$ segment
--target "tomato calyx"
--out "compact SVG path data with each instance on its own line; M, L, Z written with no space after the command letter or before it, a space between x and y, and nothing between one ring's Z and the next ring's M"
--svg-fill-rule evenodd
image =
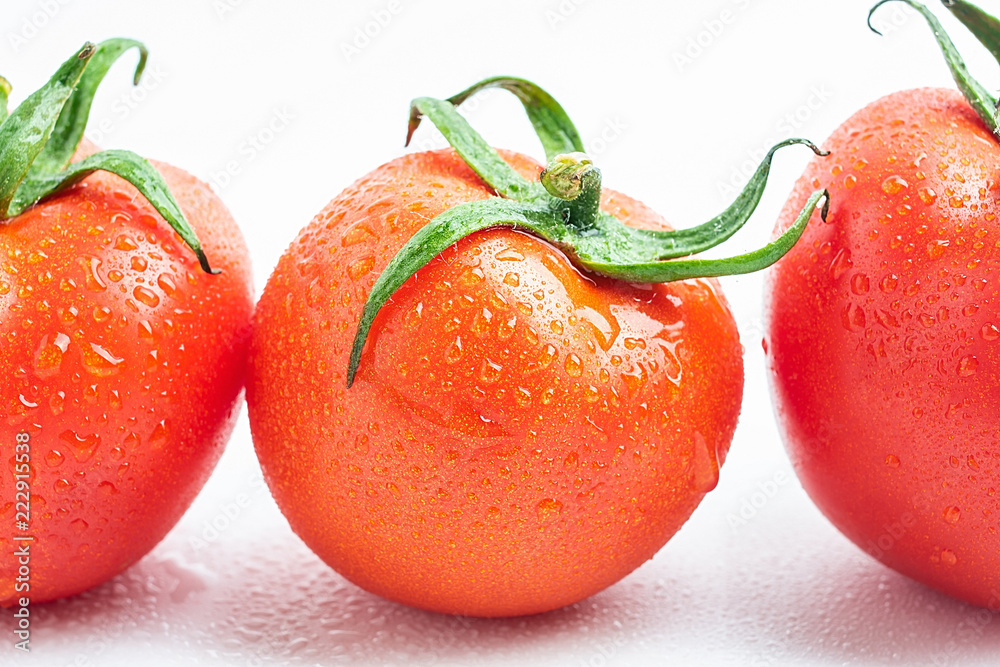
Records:
M963 59L942 25L933 13L923 4L914 0L881 0L869 10L868 27L879 36L883 35L871 23L872 16L878 8L889 2L900 1L910 6L922 15L930 26L958 88L983 122L996 138L1000 138L1000 110L997 99L977 80L971 76ZM1000 21L976 6L963 0L942 0L942 4L951 11L994 57L1000 64Z
M449 246L477 231L503 226L525 230L561 249L575 265L587 271L633 283L661 283L693 278L743 274L760 270L776 262L795 244L822 200L821 216L825 219L830 204L826 190L820 188L810 196L795 223L778 238L754 252L721 259L698 259L690 257L724 242L745 224L761 199L775 152L786 146L802 144L821 156L829 155L807 139L788 139L770 148L744 190L725 211L702 225L673 232L630 228L610 214L600 211L601 172L584 153L580 135L562 107L546 92L532 82L512 77L494 77L480 82L446 100L424 97L412 101L406 144L424 116L438 128L459 156L499 196L460 204L440 214L413 235L377 278L362 310L348 365L347 388L352 386L367 337L376 315L403 283ZM548 164L539 181L531 182L519 175L458 113L455 107L485 88L501 88L514 93L521 102L545 150Z
M96 90L115 61L128 50L139 49L139 59L133 78L133 85L139 83L149 52L140 41L115 38L96 44L88 42L62 64L46 84L30 95L10 114L6 108L11 84L0 78L0 222L14 217L48 197L53 196L79 182L96 171L106 171L117 175L133 185L170 225L195 254L203 271L214 275L220 272L211 267L200 242L160 174L148 161L131 151L109 150L96 153L76 162L71 160L83 136Z

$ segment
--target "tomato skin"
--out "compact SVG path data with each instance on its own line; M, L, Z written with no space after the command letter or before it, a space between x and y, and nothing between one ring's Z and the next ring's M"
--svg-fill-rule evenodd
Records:
M461 202L489 197L492 193L451 150L407 155L375 170L336 197L293 242L269 280L256 309L247 394L252 433L267 484L295 532L327 563L362 588L394 600L433 611L483 616L533 614L573 603L610 585L646 561L678 530L716 480L736 425L742 393L742 352L732 315L714 280L639 287L580 274L561 252L526 234L497 228L465 238L424 267L397 292L376 319L353 388L344 388L348 355L363 303L378 273L417 229L438 213ZM631 198L606 191L603 206L630 224L665 227L662 218ZM538 178L539 166L522 155L502 153L526 178Z
M0 445L5 469L0 488L5 529L0 536L0 605L12 605L23 595L37 603L76 594L111 578L145 555L173 527L208 478L234 426L241 401L253 300L248 252L235 222L208 186L176 168L154 162L200 239L219 276L203 274L193 254L137 191L118 177L101 172L0 226L0 364ZM13 476L15 437L22 430L31 435L31 524L30 591L15 591L17 566L12 539L15 517Z
M895 93L866 107L837 129L825 145L834 155L809 166L783 211L778 228L786 228L817 181L830 190L831 211L825 225L816 217L792 252L782 259L769 276L767 348L776 409L791 459L804 487L820 509L847 537L888 566L945 593L977 605L1000 608L1000 308L1000 225L996 220L1000 146L956 90L923 89Z

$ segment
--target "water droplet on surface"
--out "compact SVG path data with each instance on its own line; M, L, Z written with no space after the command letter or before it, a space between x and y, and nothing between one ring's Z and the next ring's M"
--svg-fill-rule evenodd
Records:
M887 194L894 195L907 188L909 184L904 179L897 175L893 175L885 179L882 183L881 188Z
M520 283L519 278L519 274L513 272L509 272L504 276L503 282L508 285L514 287L518 287Z
M100 268L102 261L96 257L80 258L81 265L84 270L86 288L92 291L99 292L106 291L107 286L100 275Z
M943 515L944 520L949 524L954 525L958 523L961 517L961 512L959 508L955 506L949 506L944 510Z
M96 434L90 434L82 435L70 429L60 433L60 439L70 445L75 458L80 462L85 462L91 458L101 443L101 437Z
M583 370L583 362L576 354L571 353L566 357L564 365L567 374L573 377L580 377Z
M463 350L461 337L459 335L448 348L446 352L445 359L448 364L453 364L459 361L463 355Z
M918 195L921 200L924 204L929 205L935 203L937 196L933 189L924 187L918 190Z
M896 455L890 454L885 458L885 463L888 467L893 468L898 468L900 465L900 459Z
M53 336L46 334L41 340L34 358L34 369L37 376L42 379L46 379L55 375L60 371L61 363L70 343L70 339L66 334L58 333Z
M123 362L125 358L119 358L101 346L95 343L90 343L89 345L83 346L82 355L83 364L86 370L94 375L102 377L109 376L115 374L120 370L120 366Z
M77 518L70 523L70 527L76 535L82 534L90 525L84 520L80 518Z
M860 295L868 292L870 288L870 282L867 275L858 273L851 277L851 288L855 295Z
M155 448L162 447L168 436L168 428L165 420L162 420L156 424L150 436L148 441L151 446Z
M351 263L347 268L348 274L351 280L356 281L372 271L375 264L375 260L374 256L370 256Z
M176 285L172 276L168 273L162 273L157 279L157 284L166 296L172 296L176 291Z
M147 287L140 285L133 290L133 295L136 300L151 308L156 307L160 302L159 296Z
M695 490L701 493L707 493L711 491L717 486L719 479L719 458L715 446L709 443L701 433L696 431L692 464L693 468L693 482Z
M495 382L500 378L500 374L503 366L487 358L482 363L480 369L480 379L487 384L491 384Z
M554 334L559 335L563 335L564 329L562 322L558 320L553 320L550 324L550 329Z
M563 508L563 504L557 500L549 498L545 498L536 505L538 520L543 523L548 523L558 518L561 513Z
M995 324L987 323L982 328L980 334L983 339L990 342L1000 339L1000 329Z
M523 261L525 258L523 254L512 248L507 248L495 254L495 259L501 261Z
M56 450L51 450L46 454L45 459L46 463L51 467L55 468L62 464L65 458L63 454Z
M940 556L940 561L945 564L951 566L955 565L957 562L957 558L953 551L949 549L942 549Z
M957 371L959 376L964 377L970 377L976 373L979 363L977 358L973 355L968 355L960 360Z

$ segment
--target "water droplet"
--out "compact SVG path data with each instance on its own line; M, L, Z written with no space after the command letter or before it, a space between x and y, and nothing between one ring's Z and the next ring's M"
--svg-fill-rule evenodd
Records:
M900 465L900 459L896 455L890 454L885 458L885 463L888 467L893 468L898 468Z
M363 224L356 224L344 232L341 238L341 244L345 247L353 246L376 238L374 234Z
M963 198L960 196L953 196L949 198L949 205L953 208L963 208L965 204Z
M523 254L512 248L507 248L495 254L495 259L499 261L523 261L525 258Z
M580 377L583 370L583 362L576 354L570 353L566 358L564 364L565 369L568 375L572 377Z
M55 417L63 412L65 401L65 391L58 391L50 396L49 401L50 410Z
M75 483L65 479L58 479L53 483L53 487L56 492L61 494L66 493L70 491L77 486Z
M550 324L550 329L554 334L559 335L563 335L564 329L562 322L558 320L553 320Z
M981 337L985 340L991 342L1000 339L1000 330L995 324L987 323L981 328Z
M508 272L505 276L503 282L508 285L514 287L518 287L520 283L519 280L519 274L512 272Z
M946 522L952 525L957 524L961 517L961 512L959 508L955 506L948 506L943 513L943 517Z
M135 299L149 307L153 308L159 305L160 300L157 294L145 286L139 285L133 291L133 295Z
M75 458L80 462L84 462L90 459L93 455L101 442L101 437L96 434L81 435L75 431L70 429L65 431L60 434L60 439L70 445Z
M462 341L459 335L448 348L446 352L445 359L447 363L452 364L456 363L462 358L463 352Z
M976 373L979 363L977 358L973 355L968 355L960 360L957 370L960 377L970 377Z
M168 428L166 420L162 420L156 424L150 436L148 441L151 446L155 448L162 447L168 436Z
M940 555L940 561L945 564L950 566L954 566L957 562L957 558L953 551L949 549L942 549Z
M87 522L81 518L78 518L73 520L70 524L71 528L76 535L82 534L89 526Z
M857 183L857 178L852 174L850 174L845 177L844 182L844 187L847 189L851 189L855 187Z
M479 377L484 383L491 384L495 382L500 378L500 374L503 366L487 358L481 364Z
M930 188L925 187L918 190L918 195L922 202L927 205L932 205L936 200L937 196L934 190Z
M837 280L849 269L853 266L853 262L851 258L851 252L846 248L841 248L836 254L830 264L830 275L833 280Z
M890 195L894 195L907 188L909 184L904 179L897 175L893 175L885 179L881 185L883 192Z
M374 256L370 256L351 263L348 267L348 274L351 280L356 281L373 270L375 264L375 260Z
M944 253L949 244L949 240L938 239L927 244L926 248L928 256L932 259L939 259Z
M578 465L579 459L579 455L577 451L573 451L566 456L564 460L564 465L567 467L574 467Z
M114 247L115 249L128 252L137 249L138 245L132 237L122 234L117 237Z
M119 493L118 489L115 486L112 482L108 481L103 481L98 484L97 490L105 495L115 495Z
M558 518L561 513L563 508L563 504L557 500L551 498L547 498L540 501L536 506L538 519L541 523L548 523Z
M692 462L693 470L693 482L696 492L707 493L711 491L717 486L719 479L719 458L715 446L709 443L700 432L694 431L695 438Z
M96 257L80 258L80 263L84 271L86 288L92 291L101 292L106 290L107 286L100 275L100 268L102 261Z
M46 454L45 459L46 463L51 467L55 468L62 464L65 458L63 454L56 450L51 450Z
M870 288L870 282L867 275L858 273L851 277L851 288L855 295L860 295L868 292Z
M170 273L162 273L157 279L157 284L166 296L172 296L176 291L176 285Z
M90 343L89 345L83 346L82 357L83 364L87 371L94 375L102 377L113 375L119 371L124 358L119 358L101 346L95 343Z
M66 334L58 333L50 339L49 333L42 337L34 358L34 369L37 376L41 379L47 379L57 374L60 370L62 360L70 342L70 338Z
M144 271L148 266L147 261L143 258L137 255L136 255L131 258L130 263L131 268L133 271L140 272Z

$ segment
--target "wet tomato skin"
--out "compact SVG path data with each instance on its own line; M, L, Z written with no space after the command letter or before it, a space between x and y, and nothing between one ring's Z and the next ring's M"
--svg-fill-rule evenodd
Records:
M780 261L769 277L767 349L777 413L796 472L818 507L850 539L885 564L940 591L977 605L1000 607L1000 365L1000 225L997 221L1000 168L1000 146L956 90L921 89L889 95L862 110L835 131L824 147L834 155L810 165L783 211L779 227L785 229L816 182L830 189L831 209L826 225L816 218L792 252Z
M393 600L439 612L495 617L535 613L571 604L614 583L648 559L678 530L716 480L735 428L742 392L742 352L732 315L714 280L701 280L654 286L637 286L581 274L558 249L512 229L493 229L465 238L431 262L397 292L376 319L353 388L344 387L348 354L365 298L378 273L422 224L449 207L492 194L451 150L407 155L375 170L340 194L303 230L279 262L262 295L255 316L248 390L251 429L267 483L294 531L326 562L359 586ZM635 200L606 190L603 207L634 226L665 227L663 219ZM527 178L537 179L540 166L522 155L502 153Z
M232 431L241 400L253 299L248 252L232 217L206 184L169 165L155 163L221 275L210 276L202 272L191 252L143 197L118 177L99 172L80 184L6 222L0 232L0 377L4 378L0 401L0 449L4 454L2 521L14 527L14 444L18 433L29 433L30 443L30 591L14 591L18 564L10 537L21 531L4 530L0 545L0 604L10 605L26 594L35 603L73 595L111 578L142 557L173 527L207 479Z

